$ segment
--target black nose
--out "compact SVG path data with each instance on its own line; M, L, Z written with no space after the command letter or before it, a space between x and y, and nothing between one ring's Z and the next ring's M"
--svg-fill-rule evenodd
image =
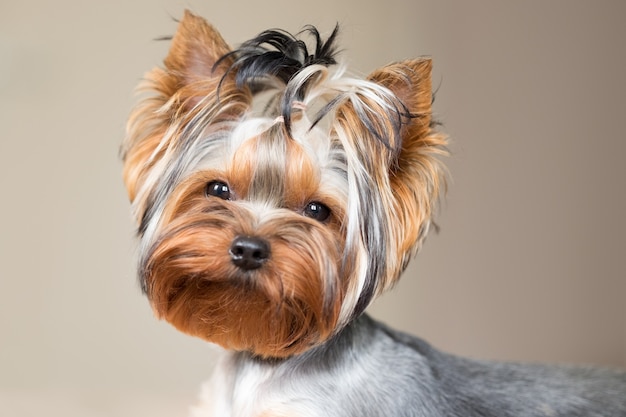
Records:
M270 247L267 241L260 238L252 236L237 236L232 243L229 252L233 263L238 267L245 270L253 270L260 267L269 259L270 253Z

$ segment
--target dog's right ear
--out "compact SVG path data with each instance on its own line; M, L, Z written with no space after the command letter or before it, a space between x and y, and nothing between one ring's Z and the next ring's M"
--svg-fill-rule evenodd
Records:
M217 30L204 19L185 10L164 63L164 68L155 68L146 75L138 90L144 94L130 115L127 127L127 134L122 147L122 156L124 163L124 180L130 200L135 203L135 214L140 218L145 204L145 199L152 185L148 179L159 175L151 175L153 170L168 151L175 147L181 131L199 117L212 123L239 117L248 107L251 95L247 90L237 89L235 82L235 70L229 71L234 59L228 55L231 50Z

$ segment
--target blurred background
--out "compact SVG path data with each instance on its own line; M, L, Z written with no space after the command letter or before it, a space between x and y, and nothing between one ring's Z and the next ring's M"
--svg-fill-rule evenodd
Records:
M180 333L153 318L136 280L134 228L122 182L118 149L133 100L132 90L145 72L162 61L169 44L153 39L172 34L185 7L214 23L233 46L267 28L280 27L294 32L310 22L327 34L340 22L343 56L355 73L365 74L390 61L424 55L434 57L435 113L451 137L450 189L438 216L439 234L432 234L396 289L379 300L369 311L381 320L421 336L446 351L479 358L576 363L626 367L626 187L625 138L626 92L626 1L477 1L368 0L297 2L270 0L260 2L149 0L93 2L73 0L0 1L0 303L0 416L184 416L202 381L208 377L217 349Z

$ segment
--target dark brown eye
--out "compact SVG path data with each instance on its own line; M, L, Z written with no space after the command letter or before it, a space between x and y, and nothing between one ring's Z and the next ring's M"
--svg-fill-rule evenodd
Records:
M224 200L230 200L232 196L229 186L225 182L219 181L212 181L207 184L205 192L207 196L212 196L217 197Z
M322 222L328 219L331 213L330 209L325 205L321 203L317 202L311 202L304 208L304 215L308 217L312 218L318 221Z

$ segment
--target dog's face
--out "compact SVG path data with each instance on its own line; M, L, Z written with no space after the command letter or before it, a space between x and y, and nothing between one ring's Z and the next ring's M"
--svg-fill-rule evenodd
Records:
M200 18L186 12L173 41L164 69L157 68L148 74L142 88L148 93L139 103L130 118L123 153L125 182L139 223L140 245L140 280L156 314L183 331L229 348L265 357L283 357L299 353L325 341L364 310L374 298L394 283L428 231L432 209L443 183L442 169L435 156L444 152L445 138L431 129L430 59L420 59L390 65L372 73L366 80L345 77L341 70L332 73L334 32L326 43L317 38L316 53L311 55L303 44L284 32L266 32L232 52L216 30Z

